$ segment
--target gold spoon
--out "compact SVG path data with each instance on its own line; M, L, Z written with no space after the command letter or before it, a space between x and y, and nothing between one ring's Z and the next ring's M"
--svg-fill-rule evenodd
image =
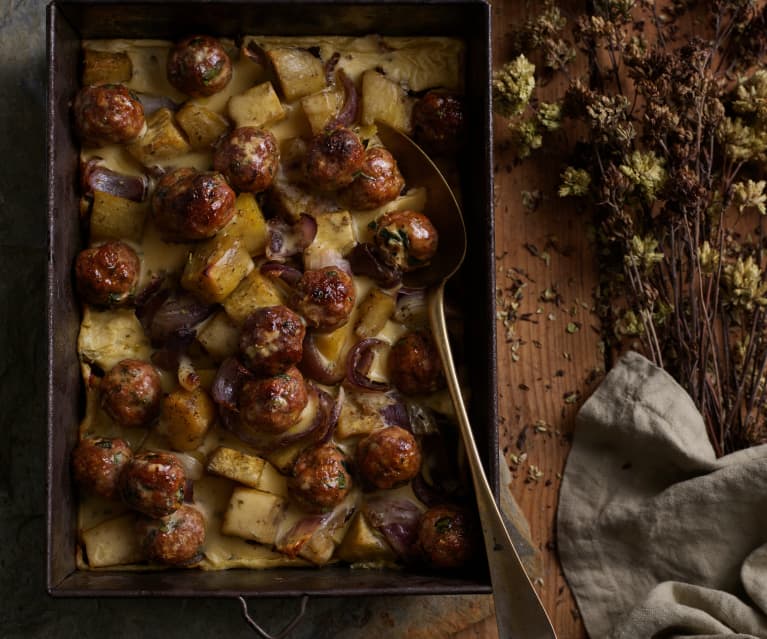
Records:
M463 400L449 344L444 311L444 287L447 280L454 275L464 260L467 246L466 232L460 207L444 177L425 152L408 137L382 122L377 122L378 134L384 145L392 152L408 184L427 188L427 214L438 231L439 249L428 267L405 274L405 285L426 287L430 323L435 343L440 355L455 410L473 481L494 594L497 625L500 639L556 639L556 634L547 613L526 573L506 528L484 472Z

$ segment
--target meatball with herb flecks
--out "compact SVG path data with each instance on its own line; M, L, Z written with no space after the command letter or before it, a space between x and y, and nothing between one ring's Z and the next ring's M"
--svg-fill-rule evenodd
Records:
M432 507L424 513L419 524L418 537L419 546L429 564L436 568L446 569L461 567L474 555L476 543L476 530L471 516L463 510L447 505Z
M231 220L234 215L235 194L221 174L216 172L200 172L192 168L179 168L164 175L157 184L152 199L152 212L154 221L164 238L169 241L192 241L206 239L212 237Z
M133 359L126 359L120 361L106 373L100 384L101 406L114 421L125 427L139 427L148 425L159 415L162 397L162 392L160 376L154 366L147 362Z
M342 451L330 443L310 448L301 453L295 462L292 473L288 480L288 490L291 497L296 503L309 512L321 513L330 511L344 499L352 487L352 478L346 466L346 459Z
M198 562L202 557L202 548L206 538L205 519L198 509L184 503L174 512L159 519L144 517L139 518L136 525L137 531L141 546L147 559L168 565L177 566L189 566Z
M213 158L213 168L220 172L236 190L257 193L264 191L270 187L279 167L279 147L275 136L268 130L248 126L237 128L222 139L216 147Z
M248 316L241 330L239 344L246 366L258 374L275 375L285 371L300 362L303 354L303 342L306 330L301 318L287 307L279 305L258 309Z
M125 86L117 84L104 84L84 87L78 92L73 105L75 124L80 138L86 146L99 147L114 144L124 144L137 138L144 131L145 121L143 106L136 96Z
M119 479L119 492L124 502L130 507L150 517L157 518L166 516L176 511L183 504L186 479L184 468L172 453L148 451L135 454L129 463L125 465Z
M114 499L118 497L118 479L123 468L132 459L132 451L128 443L120 438L94 437L87 437L80 440L72 453L72 467L75 480L82 488L107 499Z
M308 401L308 394L306 384L302 375L294 366L283 372L271 377L259 379L249 379L245 381L240 392L239 401L240 416L245 426L261 432L281 433L295 424L298 420Z
M223 90L228 84L232 76L232 62L219 40L213 37L205 35L195 35L183 39L175 44L168 55L167 64L167 75L169 83L183 93L195 97L203 97L210 96Z
M407 334L395 343L390 352L388 362L390 378L395 386L403 393L411 395L433 392L444 386L444 377L438 352L429 333L425 331L420 330Z
M414 436L408 431L398 426L390 426L381 429L375 430L359 442L356 454L356 467L362 477L373 487L379 489L391 489L404 484L413 479L420 471L422 458L420 448Z
M421 213L413 211L394 211L383 215L376 221L375 240L377 245L385 256L388 262L404 271L410 271L428 265L430 259L436 254L438 243L438 234L436 229L428 218Z
M303 316L308 326L321 331L331 331L342 326L347 322L353 308L356 297L356 292L353 280L347 272L337 267L329 266L319 269L306 270L298 282L291 297L290 305Z
M439 90L431 90L418 100L412 110L412 121L415 139L427 149L436 153L450 153L456 151L459 147L464 135L464 107L461 98L453 92Z
M75 267L76 288L84 301L92 305L111 307L124 304L132 300L138 283L141 265L139 257L129 245L119 241L111 241L101 245L81 251L76 258Z
M317 135L310 141L304 161L304 170L305 178L310 185L321 191L334 191L352 183L357 172L361 170L365 157L365 149L358 135L353 131L345 127L336 127Z
M400 172L396 161L390 152L382 147L374 147L367 150L364 161L356 175L354 181L338 195L350 209L365 210L375 209L398 197L404 186L404 179Z

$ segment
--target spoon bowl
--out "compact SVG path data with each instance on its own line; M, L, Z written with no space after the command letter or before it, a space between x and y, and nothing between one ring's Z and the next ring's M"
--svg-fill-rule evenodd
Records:
M485 475L464 403L450 348L444 313L444 283L458 270L465 258L467 245L466 231L460 206L441 172L424 151L408 137L385 123L377 122L378 134L382 142L393 154L408 185L425 187L427 191L425 213L438 231L438 251L428 266L404 274L403 283L408 286L428 288L427 298L432 335L440 355L472 476L495 601L496 620L500 639L556 639L556 633L515 549Z

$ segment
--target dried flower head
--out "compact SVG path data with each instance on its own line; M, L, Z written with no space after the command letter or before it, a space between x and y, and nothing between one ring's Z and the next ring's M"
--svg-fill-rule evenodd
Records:
M700 266L702 272L707 275L712 275L718 270L720 261L720 255L719 251L713 248L708 240L705 240L698 249L698 259Z
M566 197L571 196L578 197L587 195L589 191L589 187L591 183L591 177L587 171L582 169L577 169L571 166L567 166L561 174L561 181L558 192L560 197Z
M764 273L752 256L748 256L745 260L740 257L733 263L724 266L724 283L727 300L732 307L751 311L756 306L767 306L767 283L764 278Z
M732 103L733 108L736 113L743 115L754 115L759 122L767 123L767 70L759 69L752 76L745 78L741 78L736 89L736 98Z
M658 191L665 185L667 174L665 167L665 159L657 155L652 151L643 152L635 150L627 159L627 163L619 165L620 171L637 187L644 198L650 202L656 199Z
M736 182L733 186L733 203L738 207L738 211L742 213L746 210L752 208L758 211L762 215L767 214L767 194L765 194L765 188L767 184L766 180L754 181L749 179L744 182Z
M523 159L529 156L533 150L540 148L543 142L542 135L538 130L535 122L531 120L518 120L510 124L509 127L512 133L512 142L519 158Z
M560 128L562 120L562 109L560 103L555 103L541 102L537 111L537 117L539 125L548 131L554 131Z
M725 153L733 161L749 161L759 159L767 149L767 132L758 130L748 125L740 118L732 119L725 116L719 127L718 136L725 148Z
M649 235L642 237L635 235L630 240L628 250L624 257L626 265L637 268L641 271L646 272L650 271L655 265L663 261L664 256L663 253L658 251L658 241L653 237Z
M528 104L535 87L535 67L524 55L521 54L493 74L493 102L495 111L506 117L513 117L521 114Z
M644 327L641 320L634 311L630 309L625 311L621 317L616 322L614 328L616 335L621 336L640 336L644 331Z

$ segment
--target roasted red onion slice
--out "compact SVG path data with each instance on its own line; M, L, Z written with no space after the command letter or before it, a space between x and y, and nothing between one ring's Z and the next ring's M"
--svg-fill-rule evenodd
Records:
M346 368L344 364L328 360L318 351L312 332L307 332L303 344L303 355L299 367L301 371L305 376L315 380L321 384L332 385L339 383L346 377Z
M94 191L100 191L140 203L146 199L149 181L145 175L128 175L117 172L100 165L101 158L93 158L82 165L82 174L81 179L83 195L91 197Z
M374 354L373 350L385 344L384 341L374 338L366 338L357 343L350 351L347 357L346 373L348 381L353 385L364 390L375 391L385 391L389 390L389 384L382 382L373 380L368 377L368 373L372 363Z
M338 394L334 401L331 396L323 391L320 391L320 401L325 403L323 409L328 411L327 428L326 433L319 441L319 443L325 443L330 440L336 428L343 405L345 397L345 392L343 387L339 387Z
M190 335L193 340L195 333L194 328L201 322L212 314L214 307L208 304L203 304L190 294L182 293L169 297L162 303L154 314L149 327L149 336L153 343L165 343L174 338L180 339L182 345L188 340Z
M279 262L269 261L261 265L260 272L265 275L281 281L289 287L294 287L302 277L302 272L295 268Z
M332 512L319 515L313 515L302 518L277 542L276 549L280 552L292 558L297 557L303 547L321 528L330 519Z
M356 275L368 276L383 288L391 288L397 285L401 282L402 273L399 269L390 265L386 262L378 249L374 244L368 243L359 243L351 252L349 256L349 261L352 271Z
M324 66L325 78L328 85L332 84L333 78L333 74L335 70L337 64L340 59L340 52L334 52L331 56L326 62Z
M166 96L161 96L145 93L135 93L141 103L144 110L144 115L148 117L150 115L162 108L167 108L174 112L179 108L179 104Z
M337 69L336 76L344 88L344 102L341 108L329 127L330 128L341 126L348 126L355 122L357 118L359 103L359 97L355 86L353 82L342 69Z
M237 399L241 388L244 382L247 378L252 377L252 373L240 363L238 359L234 357L229 357L223 361L218 369L211 388L211 395L213 400L221 408L233 411L237 411Z
M264 49L254 41L250 41L247 45L241 48L241 53L247 58L253 62L265 68L269 68L271 64L267 55Z
M266 257L271 260L286 258L300 253L311 244L317 233L317 224L314 218L303 213L297 222L292 225L287 224L284 220L276 217L267 221L268 235L268 241L266 249Z
M386 424L390 426L398 426L407 430L411 430L411 426L410 417L407 406L400 401L395 401L395 402L387 405L380 409L379 413L383 418Z
M412 502L408 500L376 496L368 498L363 511L369 523L382 534L394 551L401 557L406 559L414 556L414 546L417 539L419 522L421 517L421 510Z

